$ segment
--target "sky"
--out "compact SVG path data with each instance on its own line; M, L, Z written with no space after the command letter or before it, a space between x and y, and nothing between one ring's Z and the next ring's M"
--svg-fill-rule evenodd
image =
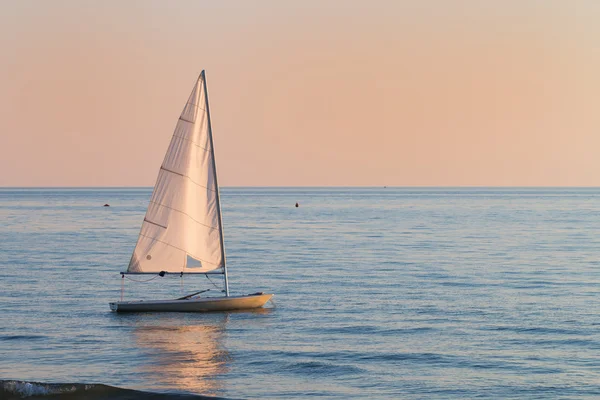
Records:
M600 26L600 2L593 0L530 0L258 1L34 1L0 0L0 186L152 186L180 113L201 70L206 72L220 186L596 186L600 185Z

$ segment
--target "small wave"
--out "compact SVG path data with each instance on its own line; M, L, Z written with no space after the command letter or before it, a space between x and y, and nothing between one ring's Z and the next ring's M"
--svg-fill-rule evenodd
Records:
M448 363L452 362L451 357L445 355L433 353L388 353L384 354L366 354L359 358L363 360L376 361L381 362L414 361L432 362L439 363Z
M369 334L376 334L384 336L393 336L401 334L416 334L435 330L434 328L428 327L403 328L383 329L376 326L368 325L355 325L351 326L346 326L327 328L321 328L322 331L334 334L362 335Z
M285 370L286 372L299 373L308 375L329 376L339 376L349 374L361 374L362 369L349 365L343 365L326 362L316 361L306 361L302 362L297 362L286 365Z
M542 327L532 327L510 326L490 326L492 327L479 328L483 330L496 331L506 331L518 333L533 334L563 335L580 335L583 333L577 330L560 328Z
M99 384L78 384L46 383L11 380L0 380L0 399L11 400L23 399L32 397L37 399L47 397L64 396L68 395L68 398L74 400L80 399L99 400L126 400L149 399L158 400L179 399L183 400L192 399L210 399L214 400L220 398L189 394L165 393L149 392L122 388Z
M23 340L39 340L47 338L47 336L41 335L10 335L8 336L0 336L0 341Z
M356 325L352 326L345 326L326 328L321 328L321 330L334 334L349 334L360 335L377 333L381 330L378 327L370 325Z

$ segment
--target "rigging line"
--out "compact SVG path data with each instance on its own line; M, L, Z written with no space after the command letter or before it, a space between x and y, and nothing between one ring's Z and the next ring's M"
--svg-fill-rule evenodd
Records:
M206 277L214 287L220 290L222 289L214 283L206 273L205 275Z
M198 186L206 189L213 192L216 192L216 190L209 188L200 184L189 177L189 176L181 174L177 172L167 169L162 166L161 165L160 169L182 177L185 178L189 179L191 182Z
M162 243L166 245L174 248L183 252L188 253L187 251L169 243L165 242L147 235L145 235L142 233L140 233L140 236L143 236L152 240ZM222 266L202 259L193 255L190 254L191 257L202 262L217 266L218 267L222 267Z
M183 136L178 135L174 134L173 134L172 138L173 137L179 138L190 142L196 146L208 152L210 152L210 149L208 149L198 144L194 141Z
M174 208L151 200L150 203L156 204L158 206L164 207L183 214L187 216L191 219L197 223L213 230L217 230L220 228L216 227L213 227L209 225L203 223L197 220L187 213L183 211Z

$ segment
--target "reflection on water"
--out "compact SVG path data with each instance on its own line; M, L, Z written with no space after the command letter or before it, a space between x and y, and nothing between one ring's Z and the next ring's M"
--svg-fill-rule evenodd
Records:
M149 350L150 362L144 364L140 371L153 377L161 386L197 394L214 395L223 390L222 386L223 380L215 379L229 371L230 356L222 344L226 325L229 319L229 314L212 315L208 318L192 321L167 315L152 314L153 319L146 321L138 320L134 327L133 332L135 343L141 348Z

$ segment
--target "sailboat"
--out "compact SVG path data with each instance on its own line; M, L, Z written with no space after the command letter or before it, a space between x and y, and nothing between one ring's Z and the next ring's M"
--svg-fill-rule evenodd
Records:
M159 171L157 180L142 224L137 243L126 271L121 272L122 282L126 275L160 275L175 274L181 277L185 275L222 275L225 295L218 297L200 297L201 291L175 299L157 300L124 301L121 290L121 301L109 303L111 310L118 312L171 311L196 312L240 310L264 307L273 295L260 292L252 294L237 296L230 296L225 253L220 200L205 72L202 71L179 118L169 146Z

